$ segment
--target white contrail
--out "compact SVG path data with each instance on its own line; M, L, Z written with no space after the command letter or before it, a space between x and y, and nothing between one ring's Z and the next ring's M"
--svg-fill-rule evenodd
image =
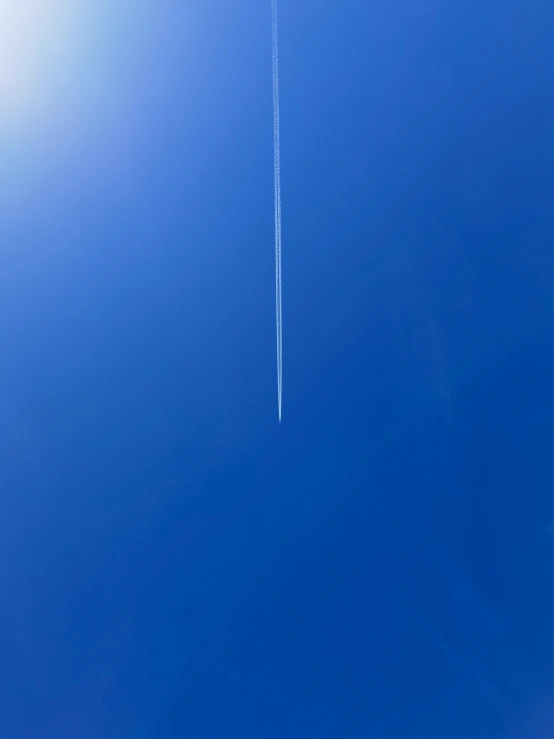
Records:
M282 269L281 246L281 189L280 166L280 121L279 98L279 66L278 33L277 0L272 0L272 48L273 70L273 107L274 129L274 184L275 250L276 282L276 326L277 360L278 410L279 422L281 422L282 412L282 377L283 373L282 352L283 347L282 334Z

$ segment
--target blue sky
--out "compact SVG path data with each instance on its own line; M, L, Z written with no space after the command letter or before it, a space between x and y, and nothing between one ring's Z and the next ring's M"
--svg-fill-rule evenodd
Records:
M83 2L77 11L64 0L48 0L55 12L36 64L14 104L13 87L0 86L0 492L0 735L24 739L181 738L229 739L546 737L553 732L554 596L553 586L554 296L553 8L546 2L484 0L480 3L280 0L284 343L283 424L277 424L274 319L273 184L270 3L249 0Z

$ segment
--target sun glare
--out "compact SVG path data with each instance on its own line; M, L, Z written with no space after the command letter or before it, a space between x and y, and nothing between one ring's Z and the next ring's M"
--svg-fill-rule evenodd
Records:
M0 123L11 117L30 113L43 101L57 61L67 39L69 2L65 0L0 0Z

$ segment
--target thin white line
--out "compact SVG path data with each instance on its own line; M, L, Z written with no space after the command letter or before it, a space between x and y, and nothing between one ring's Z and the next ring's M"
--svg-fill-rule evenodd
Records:
M272 45L273 79L273 108L274 130L274 197L275 241L276 293L276 329L277 363L278 415L280 423L282 416L282 393L283 363L282 359L283 347L282 302L282 259L281 236L281 187L280 164L280 117L279 94L279 62L277 0L272 0Z

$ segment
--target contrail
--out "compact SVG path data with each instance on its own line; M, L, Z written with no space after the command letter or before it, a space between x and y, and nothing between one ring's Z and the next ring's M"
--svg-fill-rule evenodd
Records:
M278 33L277 0L272 0L272 43L273 77L274 166L275 255L276 277L276 327L277 363L278 415L281 423L282 411L282 379L283 371L282 352L283 346L282 335L283 331L282 324L282 268L281 245L281 188L280 165L280 126L279 93L279 66Z

